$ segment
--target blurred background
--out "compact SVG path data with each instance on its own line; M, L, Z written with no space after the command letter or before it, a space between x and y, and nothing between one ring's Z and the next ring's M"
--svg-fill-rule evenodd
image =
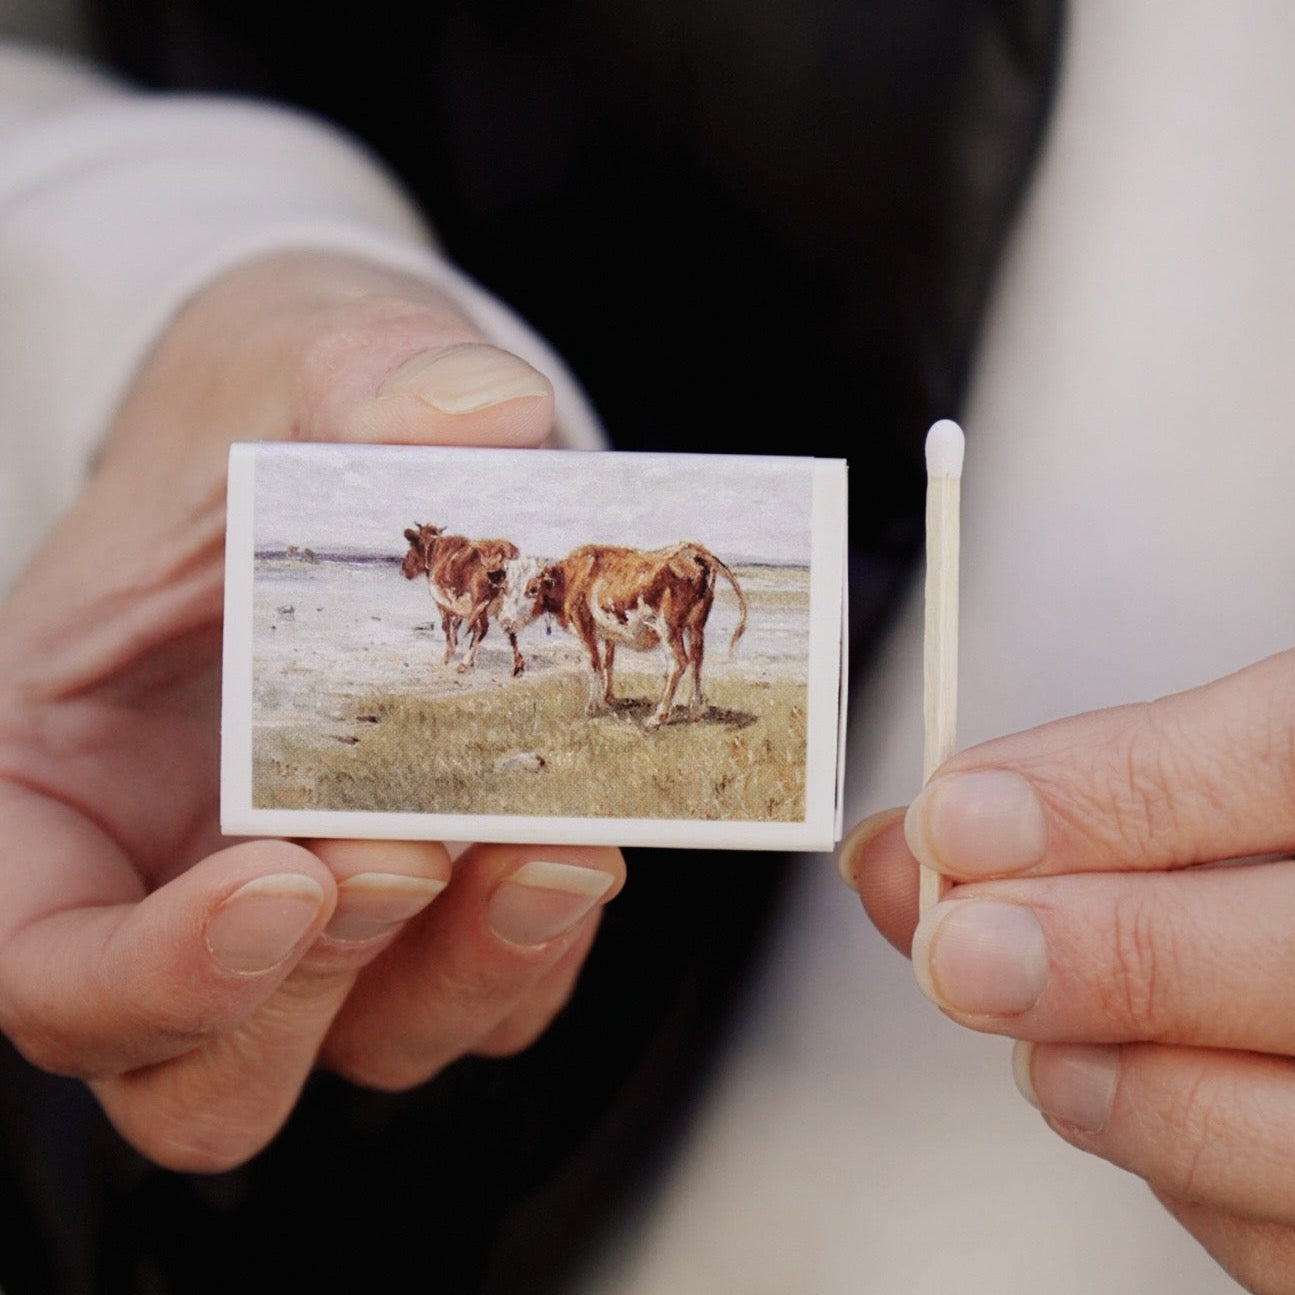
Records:
M1072 712L1187 688L1295 642L1289 483L1295 476L1295 437L1273 437L1291 407L1291 230L1295 228L1295 93L1282 60L1295 42L1295 18L1285 0L1079 0L1071 7L1060 94L1042 159L1000 277L966 412L960 745ZM826 857L800 868L788 921L764 965L702 1116L662 1186L603 1252L578 1295L842 1295L867 1290L905 1295L1092 1295L1224 1295L1237 1289L1132 1177L1063 1145L1014 1090L1009 1043L957 1029L920 996L906 962L876 934ZM911 799L920 781L920 610L911 599L853 713L848 818ZM81 33L73 4L0 0L0 30L76 46Z

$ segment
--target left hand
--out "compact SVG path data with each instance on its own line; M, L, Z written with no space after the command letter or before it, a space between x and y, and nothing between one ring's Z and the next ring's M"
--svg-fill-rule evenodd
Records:
M1067 719L964 751L945 764L907 810L887 811L857 825L842 847L841 865L883 935L913 958L918 983L948 1016L970 1028L1019 1039L1013 1063L1021 1090L1065 1140L1137 1174L1234 1277L1256 1293L1295 1292L1295 861L1287 857L1295 848L1295 651L1187 693ZM943 901L917 922L917 859L958 883Z
M242 1164L278 1132L316 1065L370 1087L397 1091L419 1084L462 1055L512 1053L538 1036L566 1001L595 935L600 908L624 883L624 861L614 848L477 844L453 862L441 842L223 840L217 821L225 466L231 440L276 439L538 446L553 427L551 384L522 358L495 348L437 287L365 262L312 252L247 262L202 290L179 312L139 371L83 493L0 609L0 1029L35 1066L85 1079L121 1135L144 1155L170 1168L206 1172Z

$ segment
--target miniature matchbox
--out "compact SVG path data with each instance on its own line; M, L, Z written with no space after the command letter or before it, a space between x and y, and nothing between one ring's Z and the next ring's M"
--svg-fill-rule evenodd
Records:
M229 466L222 764L222 828L229 835L316 836L829 851L840 837L846 604L846 466L843 461L801 458L258 443L232 446Z

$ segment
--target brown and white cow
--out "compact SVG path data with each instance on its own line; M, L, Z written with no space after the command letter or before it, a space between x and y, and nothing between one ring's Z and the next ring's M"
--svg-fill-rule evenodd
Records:
M648 551L605 545L584 545L560 561L548 564L529 579L522 594L530 619L549 613L564 628L580 636L593 671L588 709L592 715L613 703L612 682L615 650L618 643L642 651L664 643L670 655L664 689L657 707L644 726L653 730L668 720L677 687L686 669L691 671L692 687L688 714L699 717L705 705L701 682L705 626L714 598L717 579L721 574L731 583L740 605L740 617L730 642L730 652L745 629L747 601L732 571L717 557L699 543L682 542L671 547Z
M445 664L449 663L457 650L459 626L467 626L468 652L458 668L461 673L473 668L479 644L487 632L489 617L497 611L502 596L506 562L519 556L519 550L508 539L473 539L444 533L444 528L431 524L417 524L403 533L410 546L401 566L407 580L426 573L428 587L440 612L446 640ZM516 631L506 632L513 651L513 676L523 673L524 662L517 645Z

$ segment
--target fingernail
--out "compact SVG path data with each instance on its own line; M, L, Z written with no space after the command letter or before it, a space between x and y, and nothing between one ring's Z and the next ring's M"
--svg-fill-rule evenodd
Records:
M1008 770L984 770L935 778L909 806L904 828L909 847L924 866L963 880L1021 872L1042 862L1047 844L1047 827L1043 806L1029 781Z
M921 919L914 935L912 949L914 972L925 995L940 1006L964 1015L1017 1015L1031 1008L1042 994L1048 979L1048 958L1044 932L1031 910L1025 906L986 900L951 900L936 905Z
M384 873L357 874L338 885L338 905L323 934L337 941L353 943L368 940L389 932L392 927L412 917L424 908L444 890L447 883L443 880Z
M852 888L856 888L858 870L862 863L862 857L871 843L885 830L903 817L905 812L902 808L892 808L872 815L862 820L848 833L839 850L837 864L842 879Z
M545 377L518 356L493 346L480 343L466 343L416 355L387 379L380 388L379 395L412 394L443 412L452 414L471 412L518 398L549 395L552 388Z
M316 880L302 874L279 874L260 877L245 884L226 899L209 920L206 931L206 944L214 959L226 970L241 974L253 974L270 970L286 958L318 918L324 899L324 890Z
M1121 1061L1121 1050L1118 1046L1098 1045L1039 1045L1018 1042L1013 1053L1013 1071L1019 1089L1026 1100L1049 1117L1075 1126L1084 1132L1098 1133L1106 1126L1113 1105Z
M1032 1060L1034 1045L1031 1041L1018 1040L1014 1042L1012 1054L1012 1067L1013 1077L1019 1092L1035 1109L1042 1109L1033 1088L1032 1073Z
M612 886L614 878L603 870L545 861L534 860L527 863L500 884L488 903L486 918L497 936L506 942L519 945L540 945L569 930L596 905Z

